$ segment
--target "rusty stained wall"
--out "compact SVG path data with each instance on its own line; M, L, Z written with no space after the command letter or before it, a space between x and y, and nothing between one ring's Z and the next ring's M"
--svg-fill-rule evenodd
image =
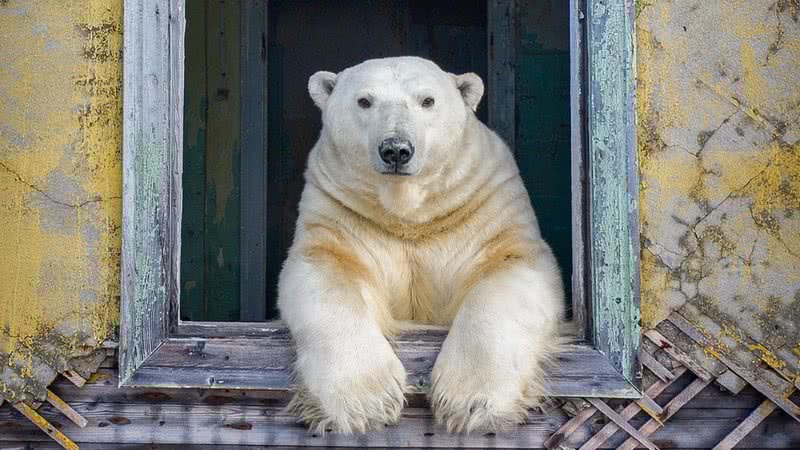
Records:
M765 361L789 378L800 372L800 128L800 31L797 0L739 0L722 2L643 0L637 2L638 102L641 178L643 326L651 326L678 309L708 332L723 337L730 347L709 349L710 353L745 348L739 359L754 364ZM53 2L0 0L0 261L0 396L10 399L42 398L48 380L112 335L118 322L121 170L121 0Z
M675 309L684 314L705 333L719 339L721 345L707 349L708 354L726 352L744 366L769 365L791 383L800 383L800 178L800 32L798 0L737 0L714 2L699 0L639 0L636 7L638 78L639 157L641 174L642 314L644 328L652 327Z
M43 399L45 387L57 373L69 367L88 370L96 358L92 351L114 332L118 319L121 200L121 81L122 1L41 1L1 0L0 9L0 326L0 399Z

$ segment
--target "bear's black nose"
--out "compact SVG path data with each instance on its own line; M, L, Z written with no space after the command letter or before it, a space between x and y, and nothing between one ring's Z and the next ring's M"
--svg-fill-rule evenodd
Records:
M414 147L409 140L400 138L392 137L384 140L379 146L379 155L384 162L393 166L400 166L405 164L410 161L414 154Z

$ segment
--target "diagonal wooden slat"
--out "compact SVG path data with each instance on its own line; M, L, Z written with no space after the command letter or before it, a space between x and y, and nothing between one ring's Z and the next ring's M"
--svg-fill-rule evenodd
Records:
M86 379L81 376L75 372L71 370L67 370L63 372L62 371L62 375L69 380L78 387L82 387L86 383Z
M667 382L671 380L672 374L669 369L665 367L653 357L648 353L643 350L640 354L640 358L643 365L648 368L651 372L663 382Z
M662 419L662 422L668 419L706 387L711 383L711 380L705 380L698 378L693 381L682 391L677 395L664 407L665 413ZM662 426L662 423L654 419L651 419L638 429L644 436L648 436ZM637 445L637 440L630 438L617 448L617 450L634 450Z
M596 434L580 447L580 450L596 450L620 429L617 425L612 422L607 424ZM679 378L688 370L684 367L679 367L672 371L673 377L670 382L657 381L645 391L645 395L652 398L656 397ZM627 420L629 420L634 417L643 409L635 402L630 402L622 411L620 415Z
M77 425L83 429L87 424L87 420L76 411L68 404L51 391L48 388L47 393L47 401L54 407L66 416Z
M557 450L565 440L597 412L597 409L593 407L587 407L579 412L578 414L564 424L543 443L544 447L550 450Z
M650 450L659 450L658 447L631 425L604 402L602 400L595 398L586 398L593 406L603 413L608 418L627 433L634 439Z
M634 401L639 405L641 409L653 418L660 421L660 416L664 413L663 408L659 405L650 397L645 395L640 399Z
M21 402L13 405L16 409L26 417L39 428L47 434L66 450L79 450L79 447L71 440L57 429L33 409L27 405Z
M692 358L682 350L676 346L658 331L654 329L652 329L645 332L644 335L655 344L665 351L668 355L688 368L700 378L706 381L713 379L715 377Z
M753 412L719 443L712 450L730 450L744 438L776 409L777 405L769 399L765 399Z
M737 394L749 384L740 377L730 370L726 370L717 377L715 381L734 395Z

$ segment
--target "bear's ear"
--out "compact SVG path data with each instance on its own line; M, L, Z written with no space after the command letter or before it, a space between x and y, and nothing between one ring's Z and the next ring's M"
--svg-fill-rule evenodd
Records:
M308 90L311 97L315 104L321 109L323 109L335 86L337 75L331 72L323 71L318 71L309 78L308 85Z
M454 75L457 88L458 88L465 103L472 111L476 111L484 92L484 84L480 77L474 73L466 73L459 75Z

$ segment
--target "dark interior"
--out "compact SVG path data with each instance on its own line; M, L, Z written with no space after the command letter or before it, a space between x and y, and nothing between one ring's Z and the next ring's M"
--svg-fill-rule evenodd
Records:
M268 320L278 316L275 307L277 278L293 234L307 154L318 137L321 116L307 94L307 77L319 70L338 71L367 59L390 56L415 55L433 60L452 73L475 72L487 81L487 4L483 0L456 1L270 0L262 40L242 37L242 3L233 0L187 2L184 173L184 211L182 232L181 317L185 320ZM517 60L516 141L515 153L546 239L553 247L562 266L567 289L571 268L568 17L566 3L554 1L518 1L516 56ZM242 223L240 163L243 152L266 151L266 288L267 316L240 318L241 304L249 300L240 294L240 270L242 262L239 239L246 223ZM241 90L240 75L250 69L246 60L239 57L243 45L264 45L267 62L267 135L265 148L241 148L239 132L245 113L241 107L243 96L260 94ZM486 96L478 110L479 119L487 122Z

